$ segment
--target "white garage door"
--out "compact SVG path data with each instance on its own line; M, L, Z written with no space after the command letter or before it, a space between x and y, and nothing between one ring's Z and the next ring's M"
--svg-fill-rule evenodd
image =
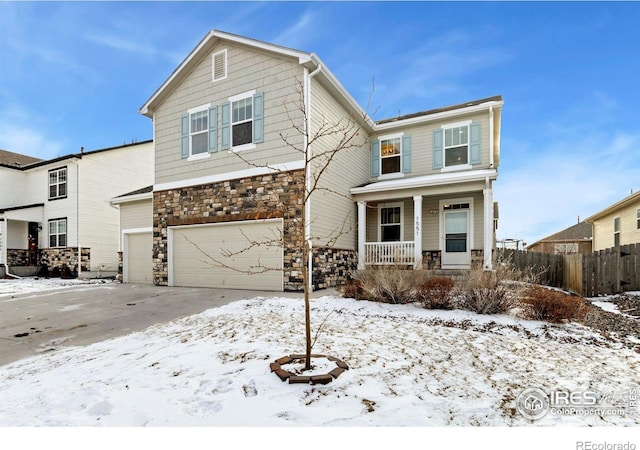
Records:
M152 233L138 233L125 235L126 245L125 250L123 271L124 275L124 281L130 283L134 283L151 284L153 280L152 275L153 268L152 253Z
M273 241L279 239L283 220L278 220L248 221L208 225L198 225L169 228L169 261L170 285L189 287L205 287L283 291L283 250L281 245L274 245ZM229 252L234 254L230 256L224 256ZM259 242L263 245L252 245Z

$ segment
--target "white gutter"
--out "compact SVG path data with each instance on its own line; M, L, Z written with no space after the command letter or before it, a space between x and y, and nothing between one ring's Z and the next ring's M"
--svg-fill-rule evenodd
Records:
M307 197L305 202L305 216L306 220L304 225L305 229L305 242L308 247L308 279L310 291L313 292L313 244L311 240L311 212L310 197L307 196L311 188L311 165L310 161L312 157L311 150L308 141L308 137L312 130L311 111L311 81L322 69L322 65L318 63L316 69L310 73L308 69L304 68L305 77L304 94L304 100L305 114L306 118L304 139L305 157L305 197Z
M449 111L445 111L441 112L388 122L380 124L375 124L374 129L375 132L418 124L436 121L461 115L483 111L488 108L499 107L504 103L501 101L490 101L485 103L461 108Z

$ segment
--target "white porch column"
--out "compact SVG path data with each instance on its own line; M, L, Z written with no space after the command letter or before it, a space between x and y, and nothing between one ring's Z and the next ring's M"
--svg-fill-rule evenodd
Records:
M490 183L487 181L487 188L483 189L484 207L484 235L483 244L484 257L483 266L484 270L492 270L492 253L494 242L493 203L493 190Z
M415 256L414 267L416 269L420 269L422 266L422 200L423 200L422 196L413 196L414 206L414 258Z
M362 271L365 267L365 253L366 231L366 202L362 201L358 201L357 204L358 228L357 236L358 242L358 269Z

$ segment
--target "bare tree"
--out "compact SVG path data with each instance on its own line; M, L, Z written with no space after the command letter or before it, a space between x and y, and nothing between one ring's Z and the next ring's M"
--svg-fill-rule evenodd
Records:
M310 198L314 193L321 192L348 198L348 193L341 192L321 182L322 178L343 152L362 148L368 140L360 125L368 120L367 112L363 112L361 116L346 115L337 120L328 120L323 116L314 117L314 123L311 125L310 108L306 101L303 82L297 79L297 98L286 102L284 106L291 128L285 132L280 132L280 137L286 146L301 155L304 162L303 177L295 186L302 198L300 217L296 217L289 226L270 236L256 240L245 235L246 244L241 250L229 251L222 248L221 255L227 259L259 246L281 246L285 245L287 235L302 236L301 242L297 242L301 250L301 269L304 294L305 316L305 369L311 369L311 350L317 336L312 340L311 330L310 295L312 289L309 262L312 257L312 241L323 241L330 247L342 236L352 230L354 219L347 215L341 225L324 236L311 236ZM190 241L205 258L205 262L213 266L236 270L240 270L228 262L209 254L194 242ZM247 273L260 273L271 270L281 270L281 268L265 266L259 260L253 266L241 270ZM240 153L233 153L249 166L273 169L268 163L256 163ZM280 207L287 208L283 203Z

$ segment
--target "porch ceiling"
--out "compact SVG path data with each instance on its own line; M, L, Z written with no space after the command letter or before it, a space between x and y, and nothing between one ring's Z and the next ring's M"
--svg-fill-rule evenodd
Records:
M435 195L475 191L484 189L487 180L494 181L497 177L497 169L484 169L481 170L438 174L374 182L361 187L352 188L350 192L356 201L363 201L382 200L401 197L409 197L415 195Z

